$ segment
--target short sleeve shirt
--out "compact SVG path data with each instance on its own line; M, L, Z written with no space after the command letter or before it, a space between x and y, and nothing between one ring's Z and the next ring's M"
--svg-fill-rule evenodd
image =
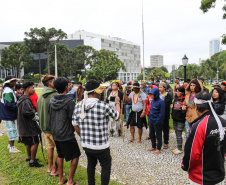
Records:
M135 104L134 100L135 98L135 102L137 99L137 95L139 94L135 94L135 96L133 100L134 92L134 91L130 93L129 98L131 98L132 102L132 110L136 112L143 110L143 102L141 101L146 100L147 100L147 95L142 91L140 91L140 92L137 103Z

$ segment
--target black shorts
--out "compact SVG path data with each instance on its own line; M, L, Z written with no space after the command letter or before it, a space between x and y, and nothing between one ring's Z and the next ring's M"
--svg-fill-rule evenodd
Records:
M75 138L70 140L64 141L55 141L57 151L59 159L60 158L65 158L66 161L70 161L74 159L79 157L81 155L79 147Z
M21 137L22 141L23 144L24 142L25 146L30 145L30 146L35 144L39 143L39 137L37 136L30 136L26 137Z
M129 116L128 124L131 126L137 126L139 128L143 128L144 125L146 128L147 123L146 118L146 116L142 118L140 117L142 113L142 111L136 113L136 112L131 111L130 115Z

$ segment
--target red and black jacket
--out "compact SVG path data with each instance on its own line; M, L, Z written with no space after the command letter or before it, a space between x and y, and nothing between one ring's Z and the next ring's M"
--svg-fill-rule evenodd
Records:
M212 113L208 111L196 119L193 123L190 133L189 137L185 145L183 162L182 162L181 166L183 170L188 171L189 179L199 184L207 185L211 185L216 184L224 180L225 175L224 162L224 157L226 149L226 133L224 140L220 142L219 136L219 132L217 123ZM223 128L226 129L226 121L219 117L219 118L222 123Z

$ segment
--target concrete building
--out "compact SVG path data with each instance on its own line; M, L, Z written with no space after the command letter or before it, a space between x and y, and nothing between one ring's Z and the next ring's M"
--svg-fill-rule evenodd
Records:
M163 65L163 56L161 55L151 55L150 58L150 67L162 67Z
M31 54L32 57L33 55L33 59L34 65L26 69L22 69L21 73L21 77L22 77L26 74L30 72L32 72L35 74L39 73L39 59L37 54ZM84 45L84 40L62 40L57 43L59 44L63 44L67 45L70 49L76 48L75 47L80 45ZM10 74L17 76L17 73L15 69L13 71L13 69L8 71L4 69L4 68L0 66L0 78L3 79L8 75L12 75ZM43 71L46 67L47 63L47 55L44 53L43 52L40 56L41 64L41 69L43 75ZM1 59L1 50L6 47L8 47L14 42L0 42L0 61ZM22 44L23 44L23 41L17 41Z
M177 70L178 69L180 65L178 64L175 64L171 65L164 65L164 68L165 66L168 71L168 73L170 73L174 70Z
M5 68L1 66L1 63L0 64L0 79L5 79L7 75L13 75L17 76L17 72L16 68L10 69L11 70L6 70ZM0 44L0 61L1 61L2 49L9 47L9 45L5 44ZM22 68L21 73L22 74L24 74L24 70Z
M217 39L213 39L209 41L209 57L210 57L216 53L220 52L220 39L216 38Z
M124 64L126 68L126 72L125 72L121 70L118 72L118 80L126 82L130 80L135 80L141 72L140 51L140 46L132 42L121 39L121 38L106 36L98 34L87 32L83 30L80 30L68 35L68 39L73 40L71 39L84 40L84 45L88 45L93 47L94 49L99 50L104 49L115 52L118 56L118 57Z

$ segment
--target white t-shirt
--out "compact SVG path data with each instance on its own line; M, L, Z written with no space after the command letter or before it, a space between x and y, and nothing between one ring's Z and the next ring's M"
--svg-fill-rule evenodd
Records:
M147 95L142 91L140 91L140 92L137 103L135 104L133 99L134 93L134 91L130 93L129 98L131 98L132 102L132 110L136 112L143 110L143 102L141 101L146 100L147 100ZM135 94L135 102L137 99L137 95L139 94Z

